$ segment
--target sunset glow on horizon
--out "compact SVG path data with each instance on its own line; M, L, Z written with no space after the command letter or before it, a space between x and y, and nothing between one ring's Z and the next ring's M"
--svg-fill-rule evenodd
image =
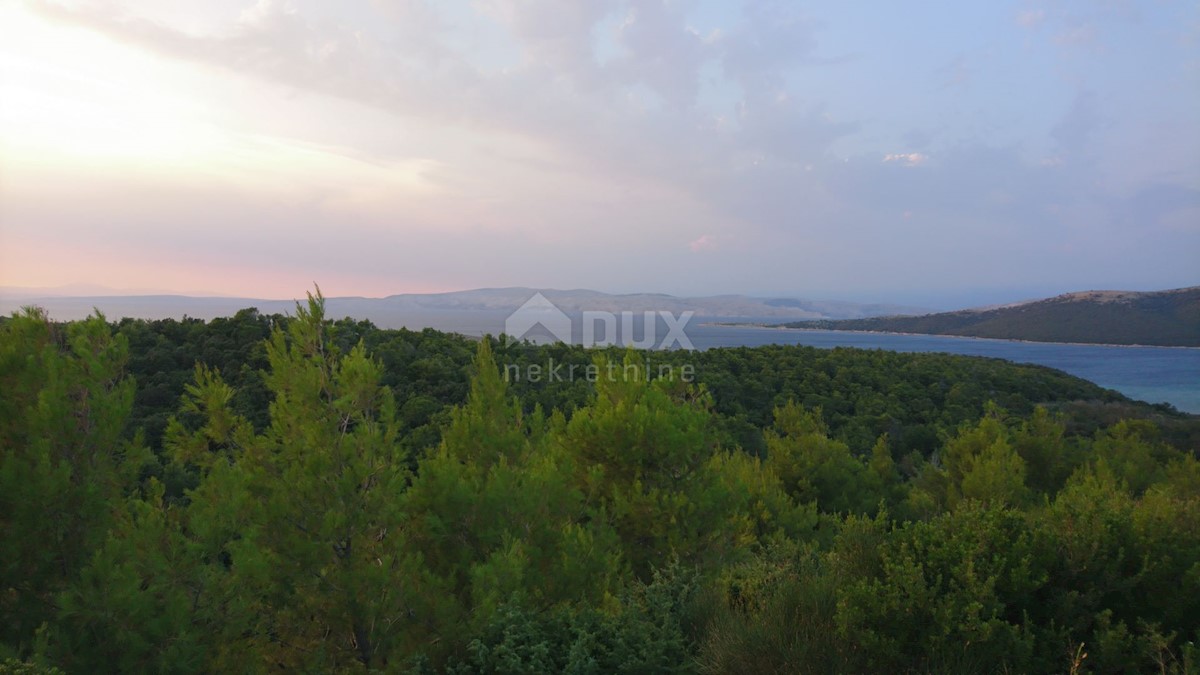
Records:
M515 285L684 294L761 293L936 303L946 288L977 298L1113 287L1141 290L1195 285L1200 249L1200 9L1189 3L1001 3L996 5L794 9L787 3L483 0L441 3L412 0L366 0L330 5L309 0L55 2L34 0L0 5L0 287L52 287L84 284L112 288L288 299L319 282L326 294L375 296Z

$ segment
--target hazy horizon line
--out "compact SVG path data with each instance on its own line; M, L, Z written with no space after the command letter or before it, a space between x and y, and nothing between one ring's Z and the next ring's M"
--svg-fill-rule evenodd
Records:
M580 287L564 288L549 286L499 285L430 292L401 291L384 295L369 295L349 293L325 294L328 299L348 299L381 300L398 296L436 296L488 291L521 290L564 293L597 293L610 296L659 295L679 299L694 299L738 296L762 300L782 299L859 304L906 305L911 309L950 311L1035 301L1074 293L1110 291L1147 293L1176 291L1196 287L1155 288L1077 287L1065 290L1006 289L996 288L962 289L949 288L939 292L909 292L899 296L882 291L875 297L870 290L838 293L806 292L762 292L674 293L648 290L636 291L614 291ZM277 297L163 289L116 288L97 284L68 284L47 287L6 285L0 284L0 294L19 299L38 299L172 297L195 299L208 299L283 302L302 300L305 296ZM318 283L305 293L320 287ZM953 297L959 302L949 302Z

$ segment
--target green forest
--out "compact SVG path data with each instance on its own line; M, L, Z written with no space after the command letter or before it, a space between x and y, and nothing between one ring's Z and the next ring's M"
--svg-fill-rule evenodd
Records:
M254 673L287 672L508 673L1196 673L1200 666L1200 418L1137 402L1052 369L972 357L790 346L654 352L471 338L434 331L384 330L362 321L328 319L319 291L288 316L243 312L217 320L87 320L60 324L33 307L0 322L0 673ZM514 367L548 363L590 365L617 376L555 381L505 377ZM686 366L694 367L695 381L660 375Z

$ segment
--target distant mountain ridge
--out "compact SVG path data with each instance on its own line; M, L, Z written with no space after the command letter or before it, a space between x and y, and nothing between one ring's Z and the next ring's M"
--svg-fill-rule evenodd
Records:
M1046 299L1001 306L913 316L884 316L845 320L795 321L783 325L797 328L962 336L1049 342L1200 347L1200 286L1152 292L1117 291L1084 291L1065 294Z
M562 290L510 287L426 294L398 294L381 298L333 297L326 299L329 316L370 320L381 327L420 326L422 317L439 312L483 312L501 314L514 311L536 293L540 293L566 313L574 314L585 311L634 312L651 311L694 312L697 317L789 320L802 319L846 319L923 311L904 306L783 298L759 298L742 295L725 295L689 298L656 293L611 294L585 289ZM188 316L205 319L231 315L244 308L253 307L264 313L287 313L294 310L294 300L172 295L102 295L80 296L41 295L21 289L0 289L0 313L7 314L27 304L42 306L57 320L83 319L97 307L111 319L126 317L153 319Z
M408 294L388 296L384 300L397 306L405 305L427 309L493 310L513 311L536 293L540 293L564 312L601 311L666 311L675 312L692 311L701 316L737 317L854 318L910 312L914 309L895 305L871 304L786 298L762 298L736 294L695 297L682 297L659 293L612 294L586 289L561 290L511 287L507 288L490 288L435 294Z

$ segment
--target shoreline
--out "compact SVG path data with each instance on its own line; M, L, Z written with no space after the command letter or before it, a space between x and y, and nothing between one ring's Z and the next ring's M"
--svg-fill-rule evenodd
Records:
M1059 345L1105 347L1200 350L1200 346L1172 345L1124 344L1113 343L1049 341L943 334L903 332L897 331L866 330L819 328L803 328L772 324L754 323L706 322L698 325L707 326L787 331L841 333L872 335L897 335L901 336L947 338L970 340L977 340L1038 345Z

